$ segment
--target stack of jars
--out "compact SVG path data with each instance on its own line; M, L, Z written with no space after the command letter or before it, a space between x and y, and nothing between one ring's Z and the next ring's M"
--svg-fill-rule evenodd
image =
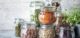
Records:
M39 30L39 38L54 38L55 37L55 33L53 32L55 32L53 26L53 24L56 20L53 9L54 8L50 6L46 6L42 8L40 13L39 16L39 20L41 24L41 26Z
M63 16L60 10L61 10L60 7L58 7L59 5L58 2L53 3L52 5L54 5L56 7L57 10L55 10L55 11L53 10L53 6L45 6L43 9L42 8L40 14L39 14L39 21L40 21L41 25L40 29L39 29L39 38L72 38L71 28L70 25L67 23L66 22L62 22ZM53 24L55 22L55 29L53 28ZM55 14L56 14L56 17L55 17ZM56 22L55 21L56 21Z
M55 33L53 32L55 32L53 26L53 24L56 20L53 9L54 8L50 6L46 6L42 8L40 13L39 14L39 20L41 25L40 28L37 28L35 22L32 22L28 23L24 22L21 27L21 38L54 38L55 37Z

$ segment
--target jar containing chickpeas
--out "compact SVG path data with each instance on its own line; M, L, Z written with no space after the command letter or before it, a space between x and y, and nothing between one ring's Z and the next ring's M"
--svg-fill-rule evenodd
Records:
M46 6L42 8L40 13L39 16L39 20L41 24L48 25L53 24L56 20L54 13L53 8L52 6Z
M39 38L54 38L55 35L54 30L52 25L42 25L39 30Z
M21 38L38 38L38 30L36 26L36 24L29 22L31 23L25 23L27 22L23 23L23 26L21 26Z

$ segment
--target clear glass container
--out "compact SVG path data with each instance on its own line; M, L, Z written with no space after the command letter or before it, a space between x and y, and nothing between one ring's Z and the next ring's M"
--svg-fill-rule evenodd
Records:
M55 24L56 26L60 26L62 23L63 18L63 14L59 12L58 12L54 15L56 16L56 20Z
M21 26L23 21L24 23L24 19L19 18L15 18L15 26L16 24L15 29L15 33L16 37L20 37L21 31Z
M21 26L21 38L38 38L38 30L36 26L36 24L29 22L31 23L25 23L27 22L23 23L23 26Z
M39 14L39 20L41 24L46 24L44 25L52 24L56 21L55 14L54 16L55 11L54 13L53 8L52 6L46 6L42 8L40 13Z
M59 33L59 37L57 38L72 38L72 36L71 27L66 23L67 24L62 24L64 25L60 26L59 30L60 28Z
M59 6L58 5L57 10L55 14L56 18L56 22L55 23L54 22L55 26L56 38L58 37L59 30L61 25L62 25L63 15L61 11L61 7Z
M39 38L54 38L55 35L53 27L50 25L42 25L40 29L39 30Z
M41 6L42 8L44 6L44 2L40 0L34 0L36 1L32 1L30 4L30 8L33 10L30 11L33 11L31 15L31 21L34 21L37 25L38 28L40 25L39 21L38 16L41 10Z

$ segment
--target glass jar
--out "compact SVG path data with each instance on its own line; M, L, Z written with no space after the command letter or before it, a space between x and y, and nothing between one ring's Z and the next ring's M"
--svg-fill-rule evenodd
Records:
M58 35L60 26L62 25L63 15L62 13L58 12L56 14L56 20L55 24L56 36Z
M33 11L31 15L31 21L34 21L37 25L37 27L40 27L39 19L37 18L40 16L38 16L41 10L40 11L41 7L45 6L44 5L44 2L40 0L34 0L36 1L32 1L30 4L30 8L33 10L30 11Z
M56 20L55 16L54 15L53 7L49 6L46 6L42 8L40 13L39 16L39 20L41 24L45 24L45 25L49 24L53 24Z
M53 27L50 25L42 25L40 29L39 30L39 38L54 38L55 35Z
M16 37L20 37L21 31L21 26L22 24L20 23L24 22L24 19L19 18L15 18L15 26L16 24L15 29L15 33Z
M64 25L60 26L59 30L60 28L59 33L59 37L57 38L72 38L72 36L71 27L66 23L67 24L62 24Z
M56 20L55 24L56 26L60 26L62 23L63 18L63 14L59 12L58 12L54 15L56 16Z
M38 38L38 31L35 24L30 22L31 23L24 23L22 27L21 25L21 38Z

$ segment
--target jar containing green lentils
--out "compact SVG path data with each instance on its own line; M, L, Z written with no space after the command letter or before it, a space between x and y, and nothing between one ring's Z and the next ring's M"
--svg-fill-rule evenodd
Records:
M39 38L54 38L55 34L54 31L53 26L49 25L42 25L40 29L39 30Z

